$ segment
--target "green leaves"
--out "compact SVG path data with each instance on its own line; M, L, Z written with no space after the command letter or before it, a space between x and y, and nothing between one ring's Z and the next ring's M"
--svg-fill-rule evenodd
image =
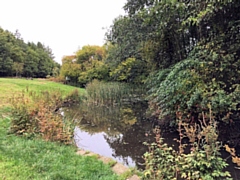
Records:
M61 76L65 78L67 77L69 78L69 82L79 86L83 87L94 79L103 80L108 80L109 76L109 68L105 62L106 52L106 47L94 46L92 46L88 45L77 51L75 55L69 56L65 56L62 60L63 65L62 63L61 73L60 71Z
M146 167L146 169L144 172L144 178L149 179L163 179L170 180L180 178L195 180L199 180L203 179L206 180L225 179L231 177L229 171L222 171L228 164L220 156L219 151L222 145L217 141L216 122L213 120L211 123L203 125L204 124L190 126L179 120L179 140L176 141L180 143L178 149L174 149L163 142L165 141L161 137L160 130L156 130L156 138L157 142L150 144L144 143L149 146L149 151L144 155ZM186 137L189 138L190 142L188 144L184 144L182 140ZM185 148L189 148L190 152L186 154ZM194 126L198 131L191 131ZM190 140L191 137L194 137L194 141Z
M17 31L15 35L7 30L0 29L0 76L5 76L20 75L28 77L45 77L48 75L52 75L54 67L59 65L53 61L53 56L50 48L45 46L38 42L37 44L31 43L25 43L19 36Z

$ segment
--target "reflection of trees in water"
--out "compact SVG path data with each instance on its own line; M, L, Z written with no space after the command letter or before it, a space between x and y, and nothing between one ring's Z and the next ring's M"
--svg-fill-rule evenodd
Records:
M154 139L154 135L150 133L151 128L151 124L149 122L145 121L141 121L133 125L131 129L127 129L123 132L121 137L114 138L116 137L105 136L105 138L108 143L115 153L112 155L115 157L120 157L123 159L124 163L128 164L128 157L132 157L131 158L136 164L141 169L141 165L144 161L142 157L144 153L148 150L146 146L143 145L143 142L147 142L151 141L151 143ZM149 131L145 131L148 129Z
M88 132L89 134L93 134L101 132L105 132L106 134L104 137L109 145L114 151L113 157L122 159L127 165L129 157L136 163L143 163L142 155L147 151L147 147L143 145L143 142L151 140L153 141L153 136L148 135L151 129L151 124L145 120L145 114L147 106L146 103L139 102L139 103L126 104L121 106L95 106L93 105L87 106L83 104L77 107L70 107L67 112L65 109L65 114L67 117L71 117L75 116L77 123L81 130Z
M126 129L131 128L129 125L127 120L131 117L130 121L134 118L132 114L128 114L128 116L123 112L126 110L121 107L117 106L112 107L94 106L88 106L84 112L83 113L83 117L80 123L79 122L79 127L83 130L88 132L92 134L100 132L105 132L108 136L112 136L117 135L119 134Z
M91 105L87 105L81 104L80 106L68 108L66 112L65 110L65 115L68 117L73 118L73 116L75 116L74 118L77 123L77 127L78 126L83 130L90 133L91 134L102 132L104 132L110 136L112 136L120 134L127 129L131 129L131 125L135 124L138 121L144 118L145 113L146 109L146 104L140 103L136 103L134 104L127 104L120 106L117 105L113 106L96 106L92 104Z

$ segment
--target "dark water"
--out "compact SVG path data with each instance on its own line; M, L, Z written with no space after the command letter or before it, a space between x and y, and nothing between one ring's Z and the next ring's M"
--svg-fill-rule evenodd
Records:
M77 106L69 108L64 110L64 114L68 117L73 118L78 125L75 129L75 133L74 137L76 143L78 147L83 149L92 151L101 155L112 158L128 166L133 167L143 168L143 154L149 149L142 142L154 142L154 135L152 132L152 125L146 118L146 112L147 104L142 102L138 103L131 104L127 104L120 106L114 106L110 107L90 105L91 106Z
M74 137L76 144L79 148L91 151L107 157L110 157L130 167L136 167L140 169L144 169L144 164L143 154L149 149L142 142L154 142L155 138L155 134L153 133L152 122L146 119L146 114L147 104L143 102L137 102L139 103L128 104L117 106L108 107L104 106L87 105L82 105L64 109L64 115L74 120L78 124L76 128ZM232 163L231 158L227 152L223 151L221 156L225 158L230 165L226 170L229 170L234 180L240 179L240 170ZM172 132L162 131L162 136L167 144L174 146L178 146L177 142L172 139L178 138L178 133Z

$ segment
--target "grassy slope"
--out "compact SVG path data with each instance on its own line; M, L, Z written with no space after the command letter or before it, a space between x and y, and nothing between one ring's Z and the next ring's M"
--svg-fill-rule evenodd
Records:
M5 78L0 78L0 107L7 105L8 105L8 99L14 94L22 91L27 89L33 91L43 91L47 90L50 91L59 90L63 92L63 94L67 94L77 88L75 87L66 85L49 81L43 79L39 79L29 80L23 79ZM85 90L83 89L78 88L80 92L85 92Z
M27 85L32 90L36 90L36 91L49 89L50 90L60 89L66 93L75 89L74 87L68 86L46 81L39 80L9 79L0 78L0 93L1 99L0 103L2 106L0 109L0 179L12 180L13 179L23 180L32 179L49 179L53 180L58 179L70 180L74 179L93 180L97 179L102 180L114 180L119 178L109 169L111 168L107 166L93 157L83 157L75 154L76 149L74 147L61 145L56 143L46 142L39 140L32 140L19 137L7 133L10 123L10 119L9 114L10 110L7 106L7 99L12 96L12 93L25 89Z

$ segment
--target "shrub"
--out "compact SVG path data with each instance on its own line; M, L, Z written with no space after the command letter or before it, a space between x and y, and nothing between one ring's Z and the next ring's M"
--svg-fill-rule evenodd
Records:
M178 126L179 124L179 147L177 151L162 141L164 140L160 135L160 130L157 130L156 137L156 143L149 144L145 143L149 148L149 152L145 153L144 157L145 157L146 168L144 172L144 179L149 179L176 180L181 178L191 180L201 180L230 179L230 173L226 171L224 173L223 169L228 165L221 157L219 151L222 146L217 140L218 135L216 129L216 122L213 120L207 124L204 119L201 124L190 125L179 121ZM186 136L189 140L190 144L182 144L182 140ZM190 152L186 154L187 150L187 147L190 148Z
M234 114L238 111L239 95L240 92L238 84L229 83L228 85L220 79L211 74L214 68L215 68L212 62L202 61L194 59L186 59L176 64L169 70L161 70L148 80L149 92L149 96L148 98L151 103L156 104L155 111L160 110L160 114L159 119L169 115L177 117L175 119L180 115L185 122L196 122L202 116L202 112L206 113L211 103L212 114L216 120L221 120L228 121L231 119L230 115Z
M55 77L50 77L47 79L54 82L65 83L65 81L66 81L64 77L59 76Z
M79 103L83 101L85 98L86 100L86 94L80 94L79 90L77 89L75 89L67 95L64 99L64 103Z
M70 144L73 131L73 127L72 129L69 122L64 120L59 114L55 112L61 105L63 101L62 96L60 92L56 92L50 93L48 91L42 92L39 94L35 92L30 92L30 93L26 91L21 94L12 98L11 100L12 110L12 119L11 123L10 132L18 135L22 135L28 137L41 137L48 141L55 141L62 142L66 144ZM28 97L26 94L28 93Z

